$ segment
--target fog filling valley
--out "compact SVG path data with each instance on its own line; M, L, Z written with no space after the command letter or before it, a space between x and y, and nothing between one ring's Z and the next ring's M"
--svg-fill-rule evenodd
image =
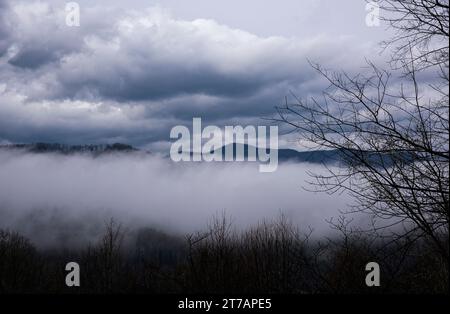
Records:
M94 157L86 155L35 154L18 151L0 151L0 228L19 232L40 247L78 246L96 240L103 231L105 222L112 218L123 225L128 230L136 230L142 227L150 227L177 234L183 234L204 230L214 215L224 212L231 217L237 229L254 225L263 220L275 219L282 213L302 229L313 228L315 237L332 232L326 219L339 216L339 209L346 209L350 200L344 195L331 195L309 192L304 189L307 185L306 180L311 179L305 171L319 171L321 166L307 163L281 163L274 173L260 173L256 162L177 163L157 155L141 154L113 154Z

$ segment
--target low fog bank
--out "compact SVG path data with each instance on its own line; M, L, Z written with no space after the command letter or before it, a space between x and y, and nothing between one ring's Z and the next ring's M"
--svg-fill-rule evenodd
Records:
M312 227L316 236L331 232L325 220L339 215L338 209L345 209L349 200L344 196L311 193L302 189L306 184L307 170L319 170L319 165L282 163L274 173L258 173L258 164L237 162L229 163L176 163L162 157L143 154L112 154L93 158L87 155L34 154L17 151L0 151L0 228L17 231L31 239L34 244L43 247L81 245L96 239L103 231L104 224L112 217L131 231L143 227L149 227L181 234L202 230L215 214L223 212L232 217L237 228L244 228L266 219L273 219L282 213L304 229Z

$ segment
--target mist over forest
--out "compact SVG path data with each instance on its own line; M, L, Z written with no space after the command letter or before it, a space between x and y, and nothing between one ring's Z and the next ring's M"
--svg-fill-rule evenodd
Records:
M311 227L318 236L332 232L325 220L339 216L339 209L345 209L350 200L344 195L324 195L307 191L308 171L320 171L320 165L309 163L281 163L277 171L270 173L259 173L257 162L209 163L174 163L169 159L156 155L136 153L115 153L95 157L88 155L37 154L20 151L0 151L0 229L11 229L29 237L37 246L65 246L85 244L98 236L105 222L111 217L132 229L149 225L176 234L198 231L206 225L214 215L223 212L232 219L238 228L244 228L266 219L270 220L284 214L305 231Z

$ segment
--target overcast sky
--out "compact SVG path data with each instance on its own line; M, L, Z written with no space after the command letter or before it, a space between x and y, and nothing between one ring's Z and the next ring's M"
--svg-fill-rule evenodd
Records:
M365 57L382 63L384 58L378 45L387 33L384 27L367 27L366 22L365 0L336 1L332 0L252 0L118 1L78 1L81 8L80 27L68 27L65 22L65 1L0 1L0 143L46 141L72 144L122 142L153 150L165 150L168 145L170 128L179 124L190 125L193 117L201 117L206 124L227 125L268 124L261 118L274 115L274 106L279 105L290 91L301 97L315 96L326 87L325 82L308 66L308 59L337 70L357 71L364 66Z

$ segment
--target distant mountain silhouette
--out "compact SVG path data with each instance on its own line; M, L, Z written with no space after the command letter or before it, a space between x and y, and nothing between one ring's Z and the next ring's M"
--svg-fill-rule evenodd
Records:
M126 144L116 143L112 144L88 145L69 145L57 143L33 143L29 144L12 144L0 145L0 149L19 149L34 153L55 153L66 154L85 153L97 155L101 154L117 152L123 152L125 153L138 151L138 149Z
M287 161L296 162L324 163L333 163L339 161L339 152L336 150L319 150L305 151L301 152L293 149L278 149L278 160L281 162ZM228 146L233 145L233 157L236 158L236 143L222 147L222 157L225 158L225 151ZM244 144L244 154L245 160L248 155L248 151L251 146ZM258 149L256 148L256 156L258 160L259 154Z
M301 163L306 162L320 164L335 164L346 160L347 162L353 160L357 163L358 158L354 156L359 156L373 165L387 166L391 165L394 161L410 163L418 157L408 152L388 152L384 153L368 152L362 152L346 150L322 150L298 151L291 149L278 149L278 162L292 162ZM137 149L130 145L120 143L108 144L70 145L56 143L32 143L30 144L8 144L0 145L0 150L22 150L33 153L55 153L68 155L84 153L95 156L112 153L133 153L137 152L150 153L150 152ZM227 146L233 145L233 160L237 159L236 143L222 147L222 160L225 160L225 152ZM248 152L251 145L243 144L243 157L244 161L248 160ZM256 147L256 158L259 159L258 150ZM195 153L187 153L192 157Z
M338 162L340 159L340 152L337 150L320 150L306 151L300 152L296 150L290 149L278 149L278 162L295 162L324 163L328 164ZM233 160L237 160L237 143L232 143L234 144L229 144L221 148L222 160L225 160L225 154L227 147L233 146ZM250 146L256 149L256 157L258 161L259 154L258 149L254 147L243 143L243 157L244 161L248 160L248 153ZM190 155L191 157L196 154L191 152Z
M278 162L296 162L300 163L304 162L322 164L335 164L344 162L349 162L354 163L354 165L358 164L360 158L361 159L375 166L389 167L394 161L407 163L411 162L417 157L408 152L385 152L383 153L367 151L362 151L338 149L322 150L299 151L292 149L278 149ZM222 158L224 161L226 148L233 144L233 160L236 160L236 143L222 146ZM243 154L244 160L247 160L249 145L244 144ZM256 147L256 156L258 160L258 150Z

